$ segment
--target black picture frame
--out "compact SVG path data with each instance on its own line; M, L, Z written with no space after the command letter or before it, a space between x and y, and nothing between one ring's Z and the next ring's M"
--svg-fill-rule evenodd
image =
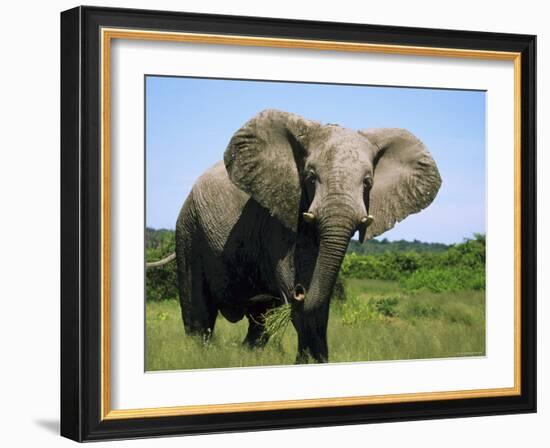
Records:
M61 13L61 355L61 435L79 441L254 430L261 430L426 419L536 412L536 147L536 36L526 35L324 22L92 7L78 7ZM101 203L100 101L101 97L100 31L103 27L325 41L350 42L510 52L521 54L521 256L521 394L510 396L326 407L135 418L102 419L101 388Z

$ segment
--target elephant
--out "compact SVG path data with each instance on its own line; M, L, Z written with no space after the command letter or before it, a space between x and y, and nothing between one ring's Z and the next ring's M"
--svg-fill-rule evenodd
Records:
M286 303L291 306L291 322L297 333L296 363L328 362L327 330L330 297L350 240L358 230L361 243L381 234L409 215L420 211L433 202L442 182L436 163L423 143L407 130L394 128L353 130L334 124L324 124L284 111L269 109L259 113L243 125L231 138L221 161L210 168L196 181L178 216L175 231L178 285L183 322L186 333L210 338L219 312L231 323L248 318L248 331L243 343L250 347L262 347L267 341L263 319L266 311Z

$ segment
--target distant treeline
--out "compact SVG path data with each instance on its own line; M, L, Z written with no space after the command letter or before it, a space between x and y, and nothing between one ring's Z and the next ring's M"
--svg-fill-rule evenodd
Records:
M485 289L485 234L474 234L473 238L465 239L462 243L447 245L440 243L427 243L416 240L411 242L403 240L393 241L373 239L362 245L357 240L351 240L346 257L343 262L340 274L344 279L351 278L377 279L398 281L403 289L410 292L425 290L436 292L454 291L468 289L481 290ZM162 268L148 269L146 277L146 298L153 301L178 297L175 263L169 263ZM157 261L175 251L174 230L146 228L145 237L146 255L147 261Z
M153 249L158 249L162 248L169 251L173 251L175 246L174 242L175 240L174 238L175 234L174 230L164 229L155 229L147 227L145 230L145 246L146 250Z
M360 255L376 255L390 252L393 253L400 253L409 252L424 253L428 252L433 253L439 253L448 250L450 246L442 243L432 243L422 242L418 240L409 241L403 240L390 241L386 238L382 239L383 240L372 239L363 244L362 244L357 240L352 239L348 247L348 253L354 253Z
M441 243L434 243L422 242L418 240L409 241L403 240L389 241L386 237L380 240L374 239L370 240L363 245L357 240L351 239L347 252L362 255L373 255L382 254L390 252L395 253L411 252L422 253L430 252L431 253L438 253L447 251L451 246ZM167 229L160 229L146 228L145 237L145 241L146 249L162 249L173 250L174 240L174 231Z

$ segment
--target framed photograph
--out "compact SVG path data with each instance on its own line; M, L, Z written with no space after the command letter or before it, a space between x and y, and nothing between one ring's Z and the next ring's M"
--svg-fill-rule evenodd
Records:
M536 412L536 321L535 36L89 7L79 7L61 13L61 314L61 434L76 441Z

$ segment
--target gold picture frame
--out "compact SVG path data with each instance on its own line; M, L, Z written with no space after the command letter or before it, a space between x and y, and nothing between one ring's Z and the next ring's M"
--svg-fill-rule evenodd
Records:
M79 361L72 355L85 349L81 346L68 348L63 363L67 385L62 392L76 402L85 418L76 422L62 408L62 434L78 440L101 438L132 437L133 422L147 420L145 434L164 434L161 422L168 417L181 422L179 433L203 432L204 423L185 423L192 416L205 416L282 411L299 411L325 409L328 415L344 411L375 412L375 405L394 405L412 403L429 415L433 402L446 402L451 410L454 402L477 400L481 403L501 403L510 411L533 410L533 348L526 346L533 328L525 329L525 323L534 323L534 309L525 302L535 298L529 294L535 259L533 241L525 241L524 232L533 230L533 199L531 191L533 180L524 176L533 169L534 160L528 155L535 151L531 136L526 134L532 127L532 94L534 88L532 67L534 38L530 36L507 35L500 38L500 49L492 48L489 34L424 30L425 42L409 45L404 42L394 42L388 30L372 30L364 24L364 42L297 37L277 37L275 29L280 25L283 36L291 26L300 35L300 24L271 22L268 35L250 35L243 24L243 35L224 32L222 23L211 17L212 32L197 32L193 22L197 17L183 14L151 12L144 13L142 22L136 23L129 11L80 7L63 13L62 23L67 37L87 39L98 51L93 60L98 70L98 89L91 95L98 99L99 127L95 131L99 148L97 189L98 197L99 249L97 255L97 272L99 276L96 321L99 338L97 366L99 370L94 387L83 385L81 376L68 380ZM514 68L514 256L514 387L438 392L236 403L129 409L111 409L110 293L111 201L111 43L117 39L195 43L205 44L373 53L512 61ZM83 49L76 42L66 44L64 80L78 73L82 76ZM86 117L80 115L76 121L66 120L63 124L67 137L61 153L75 150L68 142L76 126L87 126ZM69 259L76 250L82 256L82 245L73 241L64 248L64 257ZM64 212L67 224L82 206L82 197ZM272 426L234 424L237 429L271 427L292 427L287 421L279 425L275 419ZM82 98L83 80L80 76L80 85L67 87L65 94ZM74 305L64 305L75 298L66 294L61 300L67 315L74 315ZM346 26L326 23L317 25L319 29L338 30L345 34ZM91 406L83 402L97 388L99 402ZM72 162L65 167L63 175L83 161L67 156ZM175 32L168 23L180 19L183 30ZM457 415L476 415L475 409L467 411L457 406ZM258 24L269 19L249 19L246 23ZM154 21L156 29L150 29L142 24ZM72 109L64 104L65 119ZM76 280L67 277L68 290ZM81 303L77 308L81 319L84 308ZM74 325L64 316L63 326ZM79 387L83 389L77 398L73 393ZM80 151L86 151L85 144L79 141ZM317 424L331 423L319 417ZM77 24L85 22L89 25L86 30ZM80 326L70 331L82 332L84 327ZM472 38L476 41L477 48L471 48ZM461 47L460 42L468 42L469 47ZM166 20L166 30L159 26Z

